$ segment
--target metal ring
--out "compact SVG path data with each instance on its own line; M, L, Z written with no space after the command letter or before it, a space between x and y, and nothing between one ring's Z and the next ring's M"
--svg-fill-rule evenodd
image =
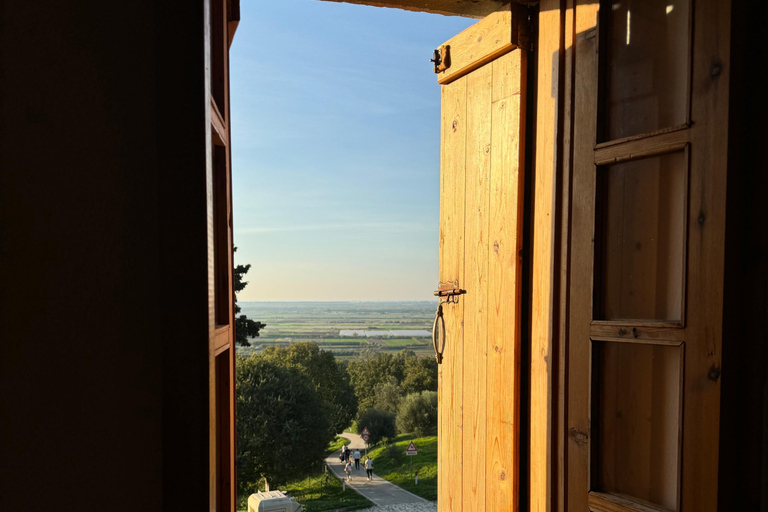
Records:
M445 322L442 313L442 303L438 305L433 326L432 337L433 347L438 365L442 363L442 355L445 343ZM442 324L440 331L442 334L442 342L438 349L438 323L441 322Z

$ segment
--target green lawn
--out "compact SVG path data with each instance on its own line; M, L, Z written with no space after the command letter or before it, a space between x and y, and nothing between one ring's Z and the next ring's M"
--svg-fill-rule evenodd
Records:
M369 453L374 463L374 472L379 476L411 492L433 502L437 499L437 436L432 436L417 438L410 434L397 436L392 443L374 448ZM414 456L406 456L405 451L411 440L415 444L418 454ZM411 472L411 462L412 458L413 472L418 471L419 480L417 485Z

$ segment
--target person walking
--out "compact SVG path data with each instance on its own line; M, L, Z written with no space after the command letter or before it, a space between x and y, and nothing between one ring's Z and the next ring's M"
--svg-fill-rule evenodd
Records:
M366 471L368 480L371 481L372 479L373 472L373 468L372 459L368 455L364 464Z
M361 454L359 450L360 449L356 449L353 454L354 461L355 465L355 470L359 470L360 468L360 464Z
M348 463L350 462L351 451L345 444L345 450L344 454L345 462Z
M350 461L348 459L345 465L344 470L344 471L346 475L346 480L349 481L351 480L352 465Z

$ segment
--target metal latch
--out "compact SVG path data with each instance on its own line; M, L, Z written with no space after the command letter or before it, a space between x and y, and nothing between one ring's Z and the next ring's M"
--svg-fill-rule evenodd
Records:
M447 70L450 65L450 45L445 45L433 51L433 58L429 61L434 63L434 73L438 74L442 72Z
M436 358L438 364L442 364L443 353L446 341L446 331L445 320L443 316L443 304L458 304L458 299L460 295L466 294L466 290L460 289L458 280L451 282L439 282L438 289L434 293L439 299L438 305L432 331L432 340Z
M441 299L441 303L458 303L458 296L466 294L466 290L460 289L457 280L452 282L439 282L438 289L434 293L434 295Z

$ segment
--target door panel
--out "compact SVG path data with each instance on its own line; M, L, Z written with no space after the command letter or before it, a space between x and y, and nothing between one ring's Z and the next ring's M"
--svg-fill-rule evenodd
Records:
M443 361L439 368L439 401L438 507L440 511L511 511L517 509L518 469L520 258L522 240L523 136L525 52L511 45L505 53L442 87L441 160L440 281L454 283L467 292L456 302L443 305L446 335ZM484 20L467 30L481 31Z
M464 298L464 366L462 386L467 393L463 397L462 445L463 461L463 511L479 510L485 500L485 449L479 449L486 446L486 405L487 321L488 247L489 184L491 155L491 121L492 66L483 66L467 76L467 110L465 214L464 226L465 236L464 279L460 284L473 291Z
M441 135L441 165L439 278L441 282L464 282L464 248L466 125L466 78L462 78L442 88ZM462 499L462 396L464 324L463 320L464 300L446 307L445 321L446 341L443 353L443 362L439 367L438 482L438 502L441 511L460 511Z

